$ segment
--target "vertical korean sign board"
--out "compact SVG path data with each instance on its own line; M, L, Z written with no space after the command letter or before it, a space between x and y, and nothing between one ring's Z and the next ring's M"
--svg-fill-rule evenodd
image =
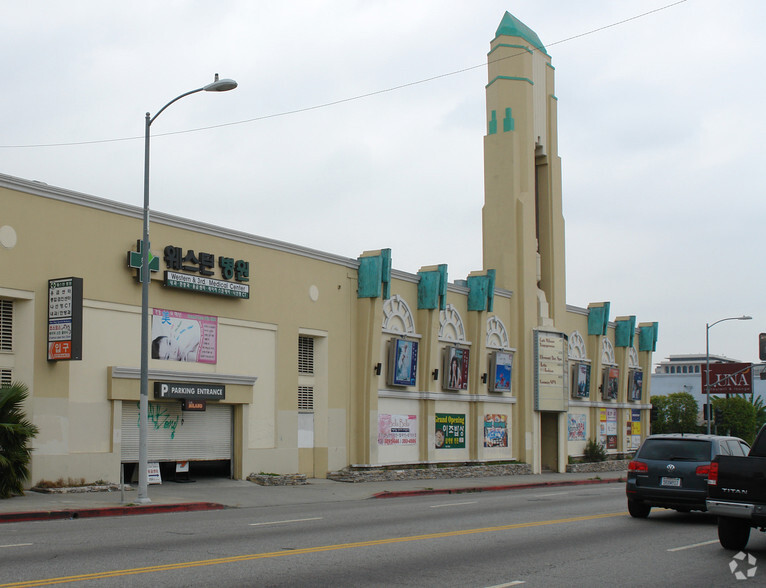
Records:
M47 357L48 361L67 360L82 360L82 326L83 304L83 279L75 277L48 280L48 322L47 345Z
M568 410L568 346L566 334L560 332L539 330L534 330L534 407L536 411L553 411L562 412Z

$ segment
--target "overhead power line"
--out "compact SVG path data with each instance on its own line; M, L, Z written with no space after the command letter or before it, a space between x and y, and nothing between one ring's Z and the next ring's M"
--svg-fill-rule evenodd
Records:
M372 97L435 81L485 67L490 63L515 57L525 52L520 52L515 54L501 58L495 61L489 61L476 65L433 76L387 88L332 101L291 110L259 116L253 118L184 130L159 133L153 136L158 137L197 132L230 126L241 125L313 111ZM673 3L597 28L547 44L548 48L601 32L682 4L689 0L679 0ZM144 139L144 135L109 139L41 144L11 145L0 145L0 149L48 148L110 143Z

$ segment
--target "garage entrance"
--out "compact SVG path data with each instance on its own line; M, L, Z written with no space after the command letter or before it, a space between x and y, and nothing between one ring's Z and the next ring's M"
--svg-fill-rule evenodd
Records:
M177 463L188 462L189 470L181 478L192 478L201 476L232 477L233 445L233 405L208 402L205 411L183 411L181 401L149 402L147 452L149 462L159 462L163 479L175 479ZM130 480L134 476L127 470L134 470L138 462L139 430L139 402L124 402L122 409L122 443L121 460L126 466L125 480Z

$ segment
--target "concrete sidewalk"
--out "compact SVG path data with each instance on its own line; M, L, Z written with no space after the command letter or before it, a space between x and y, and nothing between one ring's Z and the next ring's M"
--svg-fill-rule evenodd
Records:
M600 474L590 473L553 473L507 476L351 483L320 479L310 479L308 484L295 486L261 486L249 481L203 477L191 482L166 481L159 485L151 485L147 491L151 504L138 505L135 485L132 490L105 492L41 493L28 491L24 495L0 501L0 523L40 520L65 519L223 509L280 506L295 504L331 502L424 495L495 491L624 482L627 472L605 472Z

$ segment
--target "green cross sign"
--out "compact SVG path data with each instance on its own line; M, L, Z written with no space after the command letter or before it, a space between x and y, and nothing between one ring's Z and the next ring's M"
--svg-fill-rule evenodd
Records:
M137 270L137 278L140 283L142 280L142 272L141 274L143 244L142 240L137 240L137 251L128 251L128 265L129 267ZM153 255L150 250L148 254L149 264L149 270L155 272L159 271L159 258Z

